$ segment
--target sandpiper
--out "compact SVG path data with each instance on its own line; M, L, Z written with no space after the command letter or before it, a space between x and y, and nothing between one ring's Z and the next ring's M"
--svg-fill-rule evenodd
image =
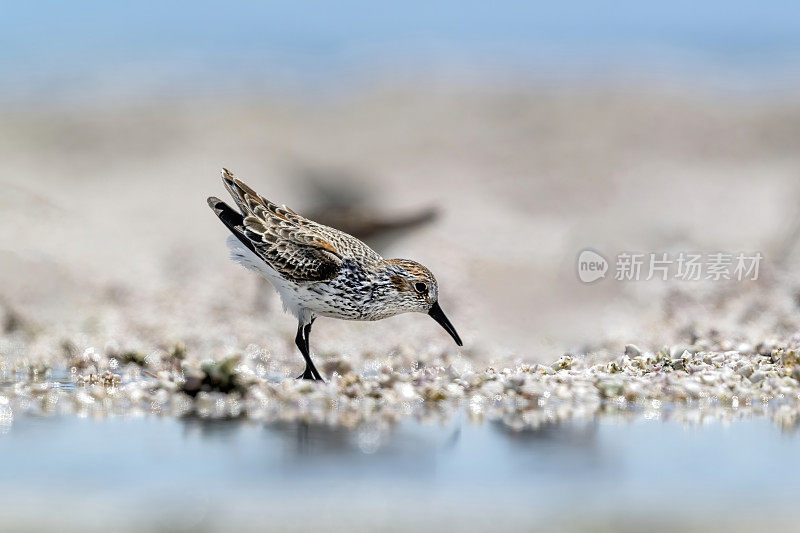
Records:
M270 281L280 295L285 309L297 317L298 325L295 341L306 363L305 370L298 378L317 380L323 379L310 358L309 339L311 327L317 316L351 320L377 320L408 312L425 312L436 320L461 347L462 341L438 303L438 284L432 273L420 263L404 259L385 259L361 241L351 235L304 218L285 206L279 206L262 197L227 170L222 169L223 183L239 208L238 212L216 197L208 197L208 204L232 234L227 241L233 260L260 274Z

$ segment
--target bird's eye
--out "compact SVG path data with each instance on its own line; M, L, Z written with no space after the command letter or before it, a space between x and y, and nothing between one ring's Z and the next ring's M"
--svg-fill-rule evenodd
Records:
M416 282L414 285L415 290L419 293L426 293L428 288L426 283L422 282Z

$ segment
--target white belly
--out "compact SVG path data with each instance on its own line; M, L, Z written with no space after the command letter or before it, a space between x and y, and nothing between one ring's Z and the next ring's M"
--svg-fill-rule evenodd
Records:
M230 235L226 241L230 252L230 258L246 268L259 274L270 282L279 294L281 298L284 309L297 317L299 321L306 323L309 319L309 310L302 302L297 292L297 285L281 277L276 271L244 245L234 235Z
M334 318L354 320L362 319L358 307L341 291L337 291L329 282L306 282L296 283L282 278L276 271L239 241L235 236L231 235L227 241L232 260L266 278L273 286L280 295L284 309L297 317L300 322L306 323L315 315L325 316Z

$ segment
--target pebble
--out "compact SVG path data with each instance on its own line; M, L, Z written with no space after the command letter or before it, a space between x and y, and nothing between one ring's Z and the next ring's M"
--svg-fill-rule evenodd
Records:
M758 354L764 356L771 356L772 352L776 347L776 343L773 341L763 341L757 345L756 349Z
M641 352L640 348L633 344L627 344L626 346L625 344L624 352L626 356L631 357L636 357L640 356L642 352Z
M83 341L48 360L20 359L9 365L0 357L0 368L12 368L0 392L14 416L72 412L92 416L116 416L123 413L214 418L245 418L263 422L303 420L347 427L395 422L405 417L424 419L452 416L464 409L472 420L496 420L516 429L577 417L599 417L614 413L632 417L644 416L657 405L659 419L678 417L688 422L754 415L771 416L782 425L800 423L800 337L781 344L770 340L755 345L698 338L691 344L675 344L657 353L644 352L635 344L625 344L624 355L603 353L566 354L549 364L497 362L494 366L480 366L469 354L429 349L420 353L406 348L384 355L322 356L321 365L328 380L323 384L293 379L295 368L252 347L237 355L234 349L220 349L219 357L200 356L182 345L145 348L132 353L148 353L146 358L127 356L116 347L106 350L89 349Z
M754 369L752 365L748 363L746 363L739 368L737 372L741 376L746 378L750 378L754 371Z
M693 345L675 345L670 348L670 357L674 358L679 357L685 352L692 354L698 353L698 348Z
M751 355L755 353L755 349L752 344L745 343L741 343L737 346L736 351L738 352L745 355Z

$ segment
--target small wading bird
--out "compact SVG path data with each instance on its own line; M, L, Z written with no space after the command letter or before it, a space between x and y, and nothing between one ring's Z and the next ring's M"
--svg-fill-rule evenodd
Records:
M462 340L438 304L438 285L432 273L419 263L404 259L385 259L355 237L304 218L286 207L277 205L262 197L224 168L221 179L239 208L238 212L216 197L208 197L208 204L232 234L227 240L232 259L268 279L280 295L285 309L298 317L298 327L295 341L306 363L304 373L297 378L316 380L323 379L310 358L309 337L312 325L317 316L354 320L377 320L407 312L425 312L433 318L462 346Z

